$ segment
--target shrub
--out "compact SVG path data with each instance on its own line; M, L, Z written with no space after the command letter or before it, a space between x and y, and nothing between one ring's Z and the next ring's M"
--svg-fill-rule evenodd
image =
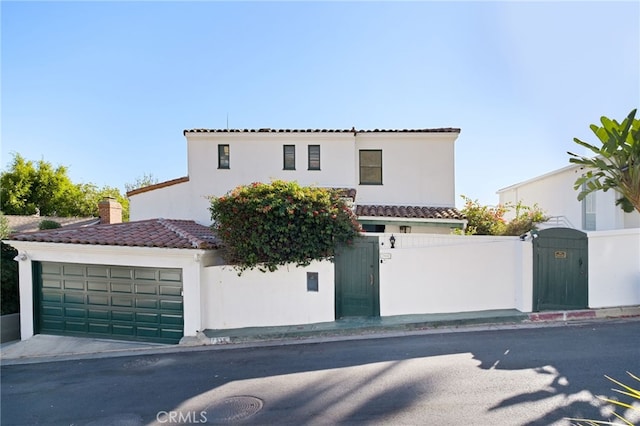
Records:
M497 207L483 206L479 204L477 200L473 200L463 195L462 196L466 204L461 211L466 217L468 222L467 230L456 232L468 235L495 235L518 236L535 229L537 224L548 220L543 211L535 204L531 207L518 202L515 206L511 204L499 205ZM504 215L511 210L515 210L515 216L509 223L505 220Z
M303 187L296 183L277 180L268 184L258 183L237 187L222 197L212 198L210 210L214 229L224 245L226 259L242 273L243 270L257 268L264 272L277 270L278 266L293 263L299 266L306 266L313 260L332 259L337 245L348 244L357 237L361 229L353 212L340 197L337 191L313 187Z
M61 224L55 221L51 220L47 220L45 219L40 222L38 227L40 231L41 230L54 229L61 228Z
M1 281L1 292L0 296L1 302L1 315L16 313L19 312L18 265L14 259L18 254L17 250L11 246L2 242L0 243L1 255L0 275Z

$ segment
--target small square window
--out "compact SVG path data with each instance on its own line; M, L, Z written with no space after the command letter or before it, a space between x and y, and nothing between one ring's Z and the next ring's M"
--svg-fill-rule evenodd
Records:
M230 164L229 145L218 145L218 168L221 169L228 169L230 168Z
M308 170L320 170L320 145L308 145Z
M284 165L283 166L284 170L295 170L295 145L283 145L283 161Z
M317 292L319 291L318 278L318 273L316 272L307 272L307 291L312 292Z

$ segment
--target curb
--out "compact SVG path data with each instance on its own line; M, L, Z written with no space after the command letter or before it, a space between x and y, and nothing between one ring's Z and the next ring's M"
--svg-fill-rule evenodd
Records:
M626 307L604 308L568 311L560 311L536 313L532 313L528 315L530 321L535 322L560 321L568 321L581 320L598 319L627 318L640 317L640 306L630 306Z

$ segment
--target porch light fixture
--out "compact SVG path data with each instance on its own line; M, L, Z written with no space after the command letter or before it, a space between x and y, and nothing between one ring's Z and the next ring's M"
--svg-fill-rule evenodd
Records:
M393 234L392 234L389 240L391 245L392 250L395 246L396 239Z

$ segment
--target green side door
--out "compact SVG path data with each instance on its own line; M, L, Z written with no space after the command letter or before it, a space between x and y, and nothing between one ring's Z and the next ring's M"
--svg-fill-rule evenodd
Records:
M379 290L379 253L377 237L364 237L356 240L352 245L340 247L337 251L335 257L336 318L355 317L375 317L380 315Z
M588 240L586 234L577 230L565 228L550 228L539 232L533 242L534 256L533 272L534 276L534 311L549 310L569 310L588 308Z

